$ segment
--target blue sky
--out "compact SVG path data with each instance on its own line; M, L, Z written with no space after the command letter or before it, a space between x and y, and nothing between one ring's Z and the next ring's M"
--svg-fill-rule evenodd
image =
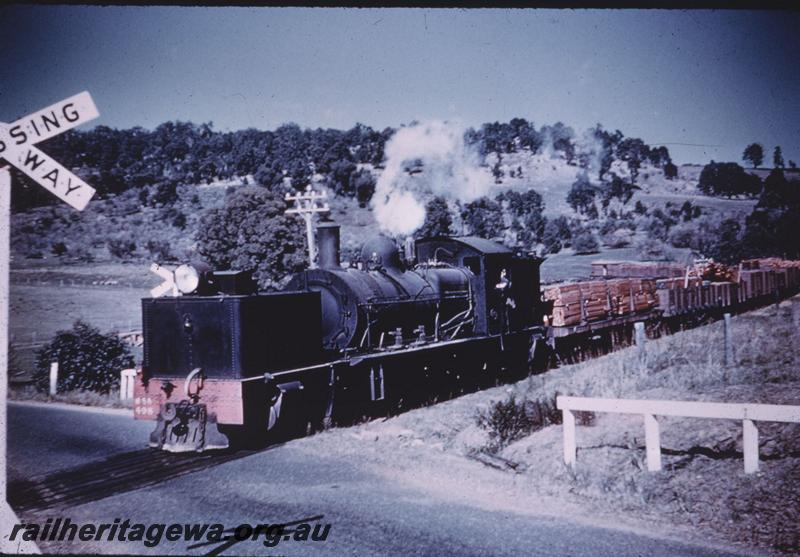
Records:
M677 163L738 160L747 142L761 141L771 155L773 146L781 144L786 158L800 162L800 33L800 14L781 12L647 10L579 10L341 9L59 6L14 6L1 8L0 120L9 121L85 89L90 91L102 115L93 123L122 128L139 125L150 129L167 120L213 121L215 129L272 128L290 120L304 127L348 128L358 121L380 129L427 118L458 119L468 125L523 116L539 125L561 121L580 131L597 122L652 143L701 145L668 145Z

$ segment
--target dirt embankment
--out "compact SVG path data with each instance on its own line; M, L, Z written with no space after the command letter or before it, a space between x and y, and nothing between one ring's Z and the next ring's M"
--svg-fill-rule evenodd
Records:
M800 296L789 302L732 318L736 366L723 366L722 322L648 342L646 363L642 364L633 350L625 350L502 386L352 428L332 430L300 441L307 450L333 452L352 456L394 481L404 481L439 495L511 512L537 512L646 531L650 534L710 541L739 551L797 552L800 542L800 425L758 422L761 462L758 474L744 475L740 421L660 418L663 471L651 474L646 468L642 417L605 414L590 415L578 429L578 461L575 471L563 465L561 425L525 428L525 420L487 420L500 403L523 410L529 402L551 400L556 393L580 396L800 404L800 337L793 323L792 310L800 311ZM503 426L517 431L500 431Z

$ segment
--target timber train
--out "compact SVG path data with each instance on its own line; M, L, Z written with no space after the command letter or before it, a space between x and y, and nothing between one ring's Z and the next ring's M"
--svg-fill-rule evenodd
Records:
M402 249L382 235L364 244L359 263L343 269L339 260L339 226L324 223L317 228L318 266L296 274L280 293L260 293L248 272L214 272L184 265L175 270L176 283L183 295L142 299L144 356L134 388L134 418L157 421L149 445L173 452L215 450L288 430L341 422L433 400L447 392L479 388L526 375L545 358L601 338L611 340L629 330L634 321L682 320L701 312L729 310L745 302L751 305L797 289L800 279L798 267L756 290L734 284L722 289L685 278L654 291L655 282L640 281L622 294L605 266L599 279L541 290L539 257L515 252L500 244L476 237L443 237L420 239ZM605 301L598 301L598 285L606 285Z

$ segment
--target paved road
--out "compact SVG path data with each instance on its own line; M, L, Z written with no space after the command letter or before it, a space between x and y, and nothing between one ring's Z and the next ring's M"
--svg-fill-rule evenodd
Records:
M60 511L47 511L21 518L43 521L50 517L68 517L74 522L113 522L116 517L149 525L157 523L220 523L232 528L240 524L272 524L321 515L325 516L314 524L332 524L326 541L282 541L274 548L265 547L260 541L244 541L226 549L223 554L282 555L561 555L603 557L638 556L719 556L733 553L650 537L646 534L595 527L559 519L484 510L470 505L448 503L420 488L389 484L355 462L331 458L311 459L298 443L290 443L151 486ZM61 410L23 408L10 405L8 458L15 475L53 471L143 446L149 424L143 425L125 417ZM186 542L163 542L151 549L138 542L70 542L40 544L44 552L64 552L205 554L220 544L189 549Z
M136 421L125 416L80 410L57 408L43 408L39 406L26 406L10 403L8 409L9 428L8 433L8 469L10 481L74 467L118 453L146 447L149 432L153 427L151 422Z

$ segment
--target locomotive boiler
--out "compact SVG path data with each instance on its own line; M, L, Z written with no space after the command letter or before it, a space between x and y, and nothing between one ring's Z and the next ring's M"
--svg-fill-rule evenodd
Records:
M446 383L480 382L503 370L526 368L532 350L543 335L539 277L540 258L515 252L492 241L471 237L421 239L414 242L416 257L402 257L396 243L383 236L366 241L358 261L345 268L339 262L339 226L329 224L318 227L318 267L295 274L281 293L258 293L245 272L188 272L182 297L143 299L144 360L134 399L135 418L157 420L150 445L173 451L195 451L228 447L230 436L256 437L282 424L318 424L370 414L374 409L433 396Z

